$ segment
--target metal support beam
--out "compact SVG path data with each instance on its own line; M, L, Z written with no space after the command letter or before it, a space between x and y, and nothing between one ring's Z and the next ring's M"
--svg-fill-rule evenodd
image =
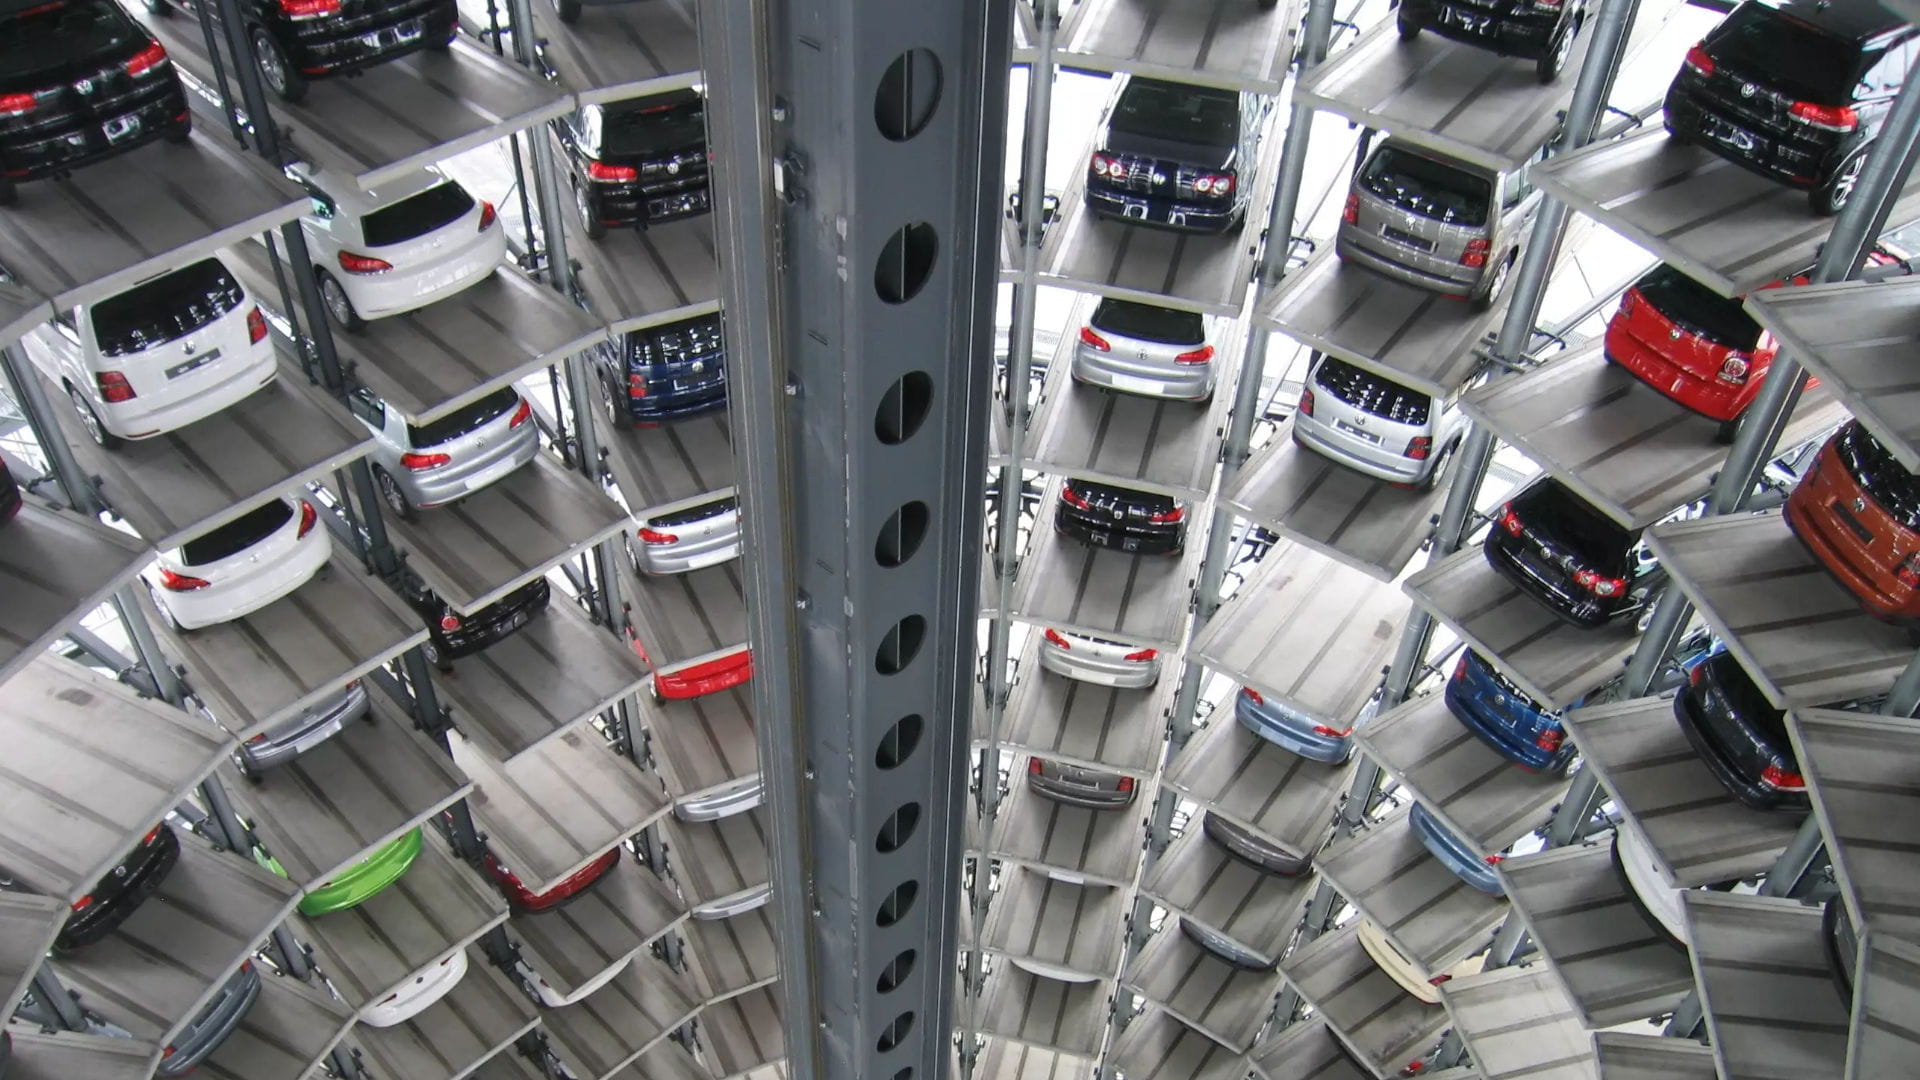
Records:
M33 975L32 982L33 993L51 1016L60 1026L72 1031L85 1032L89 1025L74 997L59 980L49 965L43 963Z

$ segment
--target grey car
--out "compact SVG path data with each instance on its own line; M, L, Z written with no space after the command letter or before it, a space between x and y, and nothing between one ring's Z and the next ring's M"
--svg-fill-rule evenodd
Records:
M1081 327L1071 367L1075 381L1115 391L1187 401L1209 401L1215 386L1214 349L1208 341L1207 321L1198 313L1110 298L1100 300L1085 326Z
M242 744L234 756L241 771L248 779L257 781L266 770L285 764L337 734L351 721L369 717L369 697L361 680L354 680L338 692L303 710L271 725L264 731L251 737Z
M638 575L663 575L685 573L730 561L740 554L739 508L732 488L718 492L704 494L644 511L639 528L628 535L627 544L631 565Z
M1331 356L1318 353L1307 377L1291 427L1295 442L1351 469L1388 482L1434 491L1447 472L1447 466L1466 432L1468 422L1455 397L1442 400Z
M1501 293L1542 197L1522 170L1501 174L1392 137L1377 146L1352 181L1335 242L1338 257L1413 286L1468 300L1483 308L1491 306Z
M249 960L223 986L212 999L167 1048L156 1075L171 1078L187 1074L207 1058L238 1028L259 995L260 978Z
M1029 759L1027 781L1030 788L1049 800L1090 809L1106 810L1123 808L1134 803L1136 784L1134 777L1077 766L1036 756Z
M1297 855L1210 811L1203 817L1203 828L1207 837L1241 860L1265 872L1283 876L1294 876L1304 872L1311 864L1311 856Z
M1230 937L1183 916L1180 920L1180 930L1190 940L1221 960L1237 968L1255 971L1271 971L1278 961L1267 958L1246 948Z
M369 462L383 499L397 516L412 519L416 510L450 503L482 489L530 462L538 451L538 426L532 422L531 406L510 387L502 388L425 424L412 423L365 388L355 389L348 402L353 412L376 438Z

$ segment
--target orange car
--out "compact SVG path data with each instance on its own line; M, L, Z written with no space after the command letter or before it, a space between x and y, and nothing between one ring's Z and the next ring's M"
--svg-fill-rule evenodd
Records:
M1920 477L1909 471L1856 420L1842 427L1821 450L1814 464L1795 489L1784 507L1786 522L1803 545L1876 618L1905 624L1920 632Z

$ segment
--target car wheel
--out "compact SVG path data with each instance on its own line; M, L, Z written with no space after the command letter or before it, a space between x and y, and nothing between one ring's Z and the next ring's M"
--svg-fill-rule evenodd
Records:
M365 327L365 322L357 313L350 298L337 280L326 270L316 267L319 289L324 303L333 322L344 330L356 333Z
M1403 1L1396 17L1396 24L1399 38L1403 41L1412 41L1420 35L1422 28L1421 24L1414 18L1410 16Z
M1433 463L1427 476L1420 486L1422 491L1429 492L1435 491L1442 485L1450 468L1451 463L1458 449L1458 440L1447 443Z
M1536 61L1536 73L1540 84L1550 84L1556 81L1566 66L1581 26L1576 18L1571 21L1566 29Z
M454 670L451 660L444 655L434 640L430 637L422 646L422 652L424 659L442 673L449 673Z
M1857 186L1866 161L1868 144L1855 149L1828 177L1810 189L1808 196L1811 208L1817 216L1831 216L1838 213L1845 205Z
M161 591L150 582L146 582L146 586L151 604L156 611L159 619L166 628L176 633L185 633L185 628L180 625L164 601Z
M123 445L123 440L116 436L106 428L85 396L79 389L69 383L67 387L67 393L76 410L82 425L89 437L96 445L109 450L116 449Z
M599 382L604 409L609 422L615 430L632 425L631 417L623 409L614 383L611 378L603 377Z
M1506 284L1517 255L1517 251L1509 254L1502 262L1484 292L1475 296L1473 300L1474 307L1482 312L1491 309L1499 298Z
M1715 435L1715 442L1724 445L1730 445L1734 440L1738 427L1739 417L1732 419L1718 422Z
M413 520L417 514L415 509L393 477L383 468L375 466L373 470L374 478L381 494L382 500L397 517L403 520Z
M571 24L577 22L582 13L583 7L581 0L554 0L554 6L557 16L563 24ZM1266 7L1272 5L1263 0Z
M262 774L251 765L244 754L236 752L231 755L231 759L243 778L256 786L262 782Z
M264 28L256 27L251 35L256 65L266 85L282 100L290 103L302 100L307 93L307 83L295 70L273 36Z
M190 116L186 119L171 125L165 130L163 137L166 141L175 144L185 144L190 141L192 130L192 121Z
M0 175L0 206L13 205L17 200L17 186L14 181Z
M577 206L585 234L589 239L598 240L606 235L606 228L592 208L590 196L584 184L577 180L574 184L574 192Z

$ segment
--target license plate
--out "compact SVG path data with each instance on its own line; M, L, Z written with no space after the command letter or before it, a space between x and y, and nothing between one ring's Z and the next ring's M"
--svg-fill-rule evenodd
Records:
M529 619L528 613L524 611L520 611L513 614L510 618L507 627L509 632L516 630L525 625Z
M1344 420L1336 420L1335 425L1337 429L1376 445L1381 442L1381 436L1363 429Z
M1838 519L1864 544L1872 544L1874 537L1872 531L1859 521L1845 505L1838 501L1830 503L1830 508Z
M1479 15L1455 8L1447 8L1445 17L1453 24L1461 29L1471 33L1484 33L1489 29L1493 21L1491 16Z
M137 135L141 130L141 118L134 113L108 120L103 126L103 133L110 144L122 142Z
M1758 139L1755 135L1716 117L1708 116L1703 118L1703 131L1709 137L1742 151L1753 151L1758 145Z
M210 363L219 357L220 350L214 349L167 369L164 374L170 379L176 378L202 367Z
M1149 215L1149 205L1145 201L1126 199L1123 203L1123 216L1128 218L1145 220Z
M296 741L293 747L294 753L301 753L317 745L341 731L344 725L342 721L335 720L309 733Z
M361 43L370 48L388 48L416 41L422 36L423 28L420 20L414 19L387 29L375 31L361 36Z
M1109 383L1111 388L1118 391L1150 395L1158 395L1161 390L1160 384L1152 380L1116 374L1109 376Z
M1434 245L1433 241L1413 235L1392 226L1383 226L1381 232L1383 237L1396 243L1423 251L1431 251Z

